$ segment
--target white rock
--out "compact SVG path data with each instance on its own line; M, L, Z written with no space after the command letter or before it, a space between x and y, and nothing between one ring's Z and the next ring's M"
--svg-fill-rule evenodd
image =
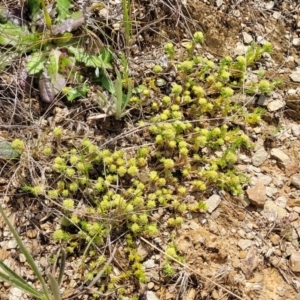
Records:
M4 245L6 245L6 249L13 249L17 248L17 244L16 240L10 240Z
M300 44L300 38L293 38L292 43L294 46L299 46Z
M159 299L153 291L147 291L146 294L146 299L149 300L159 300Z
M300 272L300 253L298 250L297 252L293 252L290 257L290 266L292 271L295 272Z
M207 205L208 206L208 210L206 210L210 213L211 213L218 207L221 202L221 197L219 195L215 194L210 197L210 198L205 201L204 201Z
M223 0L216 0L216 6L219 7L223 4Z
M9 296L9 300L24 300L24 297L22 296L23 292L19 289L15 287L11 288L10 290L8 298Z
M239 42L236 45L235 49L234 50L234 54L237 55L244 55L247 51L248 50L248 46L245 46L243 43Z
M143 264L146 269L154 268L156 265L153 259L148 259L150 260L145 261Z
M277 219L282 219L287 215L287 211L283 208L275 204L273 201L269 200L265 202L264 208L262 214L269 220L275 221Z
M281 150L277 148L273 148L270 153L273 158L274 158L285 165L287 165L291 163L291 161L288 155L286 154Z
M270 198L271 198L275 195L277 194L278 190L277 188L273 187L266 187L266 195Z
M274 201L276 205L280 207L285 208L287 204L287 199L283 196L278 197L275 201Z
M253 242L253 241L246 239L240 239L238 243L236 244L243 250L245 250L251 246L252 246Z
M292 81L296 82L300 82L300 69L298 66L295 71L294 71L288 76L290 77Z
M292 186L293 184L296 188L300 189L300 174L296 174L292 176L292 181L291 179Z
M296 124L294 124L294 126L293 124L291 128L293 136L298 137L300 136L300 126Z
M276 111L282 108L286 105L285 101L277 99L278 100L271 101L271 102L267 104L267 107L270 112Z
M266 2L265 5L264 3L265 9L269 10L273 9L274 5L274 1L268 1L270 2Z
M252 164L257 167L264 163L268 157L268 152L262 147L259 149L258 149L252 157Z
M243 40L245 44L249 44L253 42L253 39L251 35L246 32L244 32L242 33L243 37Z
M281 12L275 11L272 16L273 16L274 19L278 20L281 16Z

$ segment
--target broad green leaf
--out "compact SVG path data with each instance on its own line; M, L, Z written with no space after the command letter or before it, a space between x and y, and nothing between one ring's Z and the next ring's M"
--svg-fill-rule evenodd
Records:
M20 153L12 148L11 143L10 143L6 141L0 141L0 159L18 159L20 157Z
M69 17L70 16L69 11L71 7L71 1L69 0L57 0L56 3L56 5L58 12L59 19L63 20Z
M32 75L39 73L40 71L44 69L44 66L46 58L44 53L40 52L36 52L29 56L29 59L26 65L26 68L29 74Z
M85 97L88 91L88 87L85 85L81 86L83 87L75 88L71 88L66 95L67 99L71 102L75 100L76 98Z
M5 46L8 45L15 46L19 43L22 43L22 38L25 34L26 36L25 29L25 28L18 26L17 26L10 22L8 22L4 24L0 24L0 44Z
M82 63L86 65L84 66L96 68L98 67L101 68L107 68L105 67L109 65L106 63L105 65L103 62L101 55L97 56L88 54L83 48L76 48L72 46L69 46L68 49L74 56L77 61Z
M112 53L107 49L105 48L101 51L100 56L102 60L103 66L103 68L110 69L112 68L111 63L113 59Z

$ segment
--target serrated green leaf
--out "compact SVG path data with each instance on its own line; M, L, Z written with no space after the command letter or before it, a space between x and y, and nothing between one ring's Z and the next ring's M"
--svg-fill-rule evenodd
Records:
M59 19L63 20L69 17L70 16L69 11L71 7L71 1L69 0L57 0L56 3L56 5L58 12Z
M68 101L72 102L73 101L77 98L81 97L85 97L88 91L88 87L86 85L82 85L84 86L77 88L73 88L69 90L66 96L67 96Z
M104 63L102 59L101 54L98 56L88 54L83 48L76 48L72 46L71 45L68 49L74 56L77 61L84 64L88 67L99 68L111 68L111 65L107 62Z
M18 159L20 157L20 153L14 149L12 148L11 143L10 143L6 141L0 141L0 159Z
M44 69L44 65L46 58L44 53L39 52L35 52L30 56L28 61L26 65L26 68L29 74L32 75L39 73L40 71Z

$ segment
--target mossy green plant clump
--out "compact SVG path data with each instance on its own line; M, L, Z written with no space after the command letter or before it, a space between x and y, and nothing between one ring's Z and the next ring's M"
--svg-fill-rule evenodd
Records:
M75 149L70 149L65 145L61 128L55 128L54 135L60 142L60 149L51 148L47 142L41 152L47 162L50 157L53 178L59 178L47 187L25 187L35 196L43 194L61 207L64 216L61 222L61 227L54 232L54 238L66 244L67 251L71 253L79 250L80 246L85 245L85 253L89 258L88 263L84 262L86 280L91 280L99 273L99 269L104 268L99 292L103 293L116 288L117 283L124 282L135 276L140 282L147 282L147 277L140 256L137 251L137 241L140 236L150 239L158 236L166 230L175 234L184 222L188 213L204 213L207 208L205 201L211 194L212 189L223 190L234 195L241 195L247 178L235 169L239 152L252 147L251 141L241 128L233 124L241 122L247 126L253 126L260 121L263 110L257 108L249 111L240 104L233 101L232 96L239 91L247 76L247 68L260 58L263 52L270 52L270 45L258 46L251 46L246 55L235 59L226 56L217 63L199 55L197 45L203 42L204 38L202 32L196 32L186 49L186 56L177 61L177 53L174 45L169 43L165 45L165 50L176 73L176 79L170 86L169 92L163 94L158 86L153 85L163 72L163 67L155 66L153 70L153 79L148 86L149 79L130 101L131 105L140 105L145 101L153 100L153 104L144 109L147 118L140 120L140 125L147 137L147 144L132 147L128 150L105 148L88 138L82 139ZM107 258L98 255L97 249L105 244L111 236L124 236L125 252L128 262L125 271L116 276L112 272L111 266L104 265ZM262 78L261 81L249 85L250 90L267 94L275 87L275 83ZM182 261L170 236L166 253L177 260ZM169 276L175 275L170 257L163 265L163 272ZM163 211L164 218L158 219L158 211Z

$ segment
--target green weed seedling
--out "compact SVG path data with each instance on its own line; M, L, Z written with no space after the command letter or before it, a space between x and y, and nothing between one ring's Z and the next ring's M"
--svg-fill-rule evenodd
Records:
M88 91L88 86L85 77L85 73L91 68L95 70L95 75L99 73L99 69L110 69L112 57L110 53L107 49L103 49L96 55L91 54L86 50L86 46L81 36L74 33L81 27L84 33L85 27L85 19L82 11L72 11L72 5L70 0L57 0L50 6L46 6L45 0L28 0L27 5L28 12L30 19L30 23L23 25L15 24L4 16L0 17L0 43L1 47L0 60L4 62L1 66L2 68L10 65L16 57L22 55L26 56L26 64L25 69L28 76L33 76L38 78L41 101L51 103L59 93L63 93L70 102L79 97L84 97Z

